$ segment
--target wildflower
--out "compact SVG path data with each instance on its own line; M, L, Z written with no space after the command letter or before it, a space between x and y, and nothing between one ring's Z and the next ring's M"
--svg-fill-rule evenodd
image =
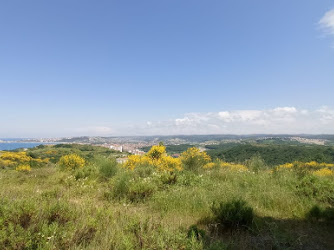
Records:
M69 170L75 170L73 169L83 168L85 164L85 160L78 155L76 154L70 154L61 157L58 163L61 168Z
M324 169L320 169L318 170L313 172L314 175L323 177L324 176L332 176L334 175L334 171L327 168L322 168Z
M31 167L28 165L20 165L14 170L21 172L30 172L31 171Z

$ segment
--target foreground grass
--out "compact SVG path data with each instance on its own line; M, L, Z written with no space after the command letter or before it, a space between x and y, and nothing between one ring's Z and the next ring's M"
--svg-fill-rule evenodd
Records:
M333 217L309 216L309 212L315 205L323 209L332 209L334 204L334 194L333 177L319 177L287 171L276 173L261 171L257 173L230 171L219 169L208 170L197 173L182 171L175 176L165 173L159 173L149 169L140 169L126 172L120 168L104 176L97 165L88 166L86 172L63 172L51 164L46 167L34 169L28 173L11 170L0 170L0 249L334 249L333 234L334 236ZM220 224L213 220L212 204L216 202L227 202L235 199L243 199L254 211L254 222L250 228L220 228ZM189 234L189 228L195 228L195 233Z

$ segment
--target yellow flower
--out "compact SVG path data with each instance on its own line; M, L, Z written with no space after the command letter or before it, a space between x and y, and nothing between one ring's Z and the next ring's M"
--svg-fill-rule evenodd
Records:
M20 165L14 170L21 172L30 172L31 171L31 167L28 165Z
M226 169L227 170L240 172L244 172L248 171L248 169L245 165L232 163L225 162L221 162L220 165L221 167Z
M127 161L125 162L123 166L128 169L133 170L137 167L142 166L154 166L157 170L164 171L178 171L182 170L181 163L180 159L171 157L172 156L167 156L165 147L162 145L158 145L160 146L152 146L152 147L147 154L143 156L135 155L131 155L129 156Z
M216 164L212 162L209 163L206 164L206 166L205 164L203 168L208 169L210 169L216 166Z
M319 165L316 161L313 161L305 163L305 166L312 167L317 167Z
M334 171L327 168L322 168L324 169L320 169L318 170L313 172L314 175L320 176L324 177L322 176L332 176L334 175Z
M194 170L196 171L202 168L208 163L212 160L211 159L209 155L207 155L207 153L203 151L200 151L200 149L195 147L194 147L187 149L187 151L183 152L180 157L182 164L186 170Z
M170 156L163 156L160 161L157 165L157 168L162 171L166 171L170 172L177 171L181 171L182 169L181 164L181 160L178 158L174 158Z
M153 160L158 160L162 158L164 156L166 156L166 150L165 146L161 145L156 145L152 146L148 153L146 155Z
M280 165L276 167L276 170L289 170L293 168L294 166L294 164L292 163L286 163L281 165Z
M61 157L58 163L61 168L69 170L73 170L79 168L83 168L85 164L85 160L78 155L76 154L70 154Z
M127 158L129 159L124 163L124 167L129 169L132 170L142 162L142 157L138 155L131 155Z

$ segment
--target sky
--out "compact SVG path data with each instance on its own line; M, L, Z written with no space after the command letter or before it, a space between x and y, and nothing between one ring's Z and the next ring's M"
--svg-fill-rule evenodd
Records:
M334 1L294 0L267 1L219 0L202 1L194 0L140 0L105 1L69 0L45 1L40 0L22 1L13 0L0 2L0 138L11 137L52 137L94 135L107 136L130 135L216 134L288 133L334 133Z

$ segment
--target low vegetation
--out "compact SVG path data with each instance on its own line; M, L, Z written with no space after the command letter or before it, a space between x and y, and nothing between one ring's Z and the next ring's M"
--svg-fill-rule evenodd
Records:
M115 159L123 154L105 148L80 145L60 145L34 148L27 151L9 152L0 152L0 249L334 249L334 163L326 161L294 161L273 166L267 164L259 154L254 154L244 161L230 162L211 157L205 152L193 147L187 148L177 159L168 155L163 145L153 146L145 156L130 155L126 163L118 164Z

